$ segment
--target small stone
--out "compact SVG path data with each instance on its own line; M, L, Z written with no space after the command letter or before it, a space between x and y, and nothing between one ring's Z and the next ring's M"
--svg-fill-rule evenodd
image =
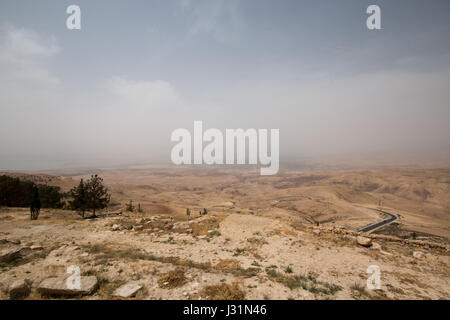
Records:
M316 235L320 235L321 232L319 231L321 230L315 229L314 228L313 233Z
M423 252L419 251L414 251L413 254L414 258L419 259L425 258L423 257L425 256Z
M43 250L43 247L38 245L33 245L29 247L31 248L29 249L34 250Z
M120 226L116 224L113 225L111 230L114 231L118 231L120 228Z
M359 236L356 238L357 244L358 244L365 247L370 247L372 244L372 240L369 238L361 236Z
M113 296L125 298L130 298L136 296L137 293L142 289L142 285L137 284L133 283L128 283L120 287L114 291Z
M371 248L371 249L376 250L380 250L382 249L380 244L375 242L373 242Z
M137 225L133 227L134 231L142 231L143 230L143 226L141 225Z

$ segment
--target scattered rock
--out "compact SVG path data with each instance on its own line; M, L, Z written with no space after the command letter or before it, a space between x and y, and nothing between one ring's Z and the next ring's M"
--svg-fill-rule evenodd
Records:
M423 256L425 256L423 252L419 251L414 251L413 253L413 257L417 259L421 259L425 257Z
M372 240L369 238L361 236L359 236L356 238L357 244L358 244L365 247L370 247L372 244Z
M373 242L371 248L371 249L376 250L380 250L382 249L380 244L375 242Z
M23 279L21 280L17 280L11 284L8 291L11 299L24 298L28 296L31 292L31 282L27 279Z
M318 235L320 235L321 231L320 233L320 230L316 229L313 229L313 234Z
M67 276L62 277L48 278L42 281L37 288L41 295L60 295L64 296L83 295L89 295L95 292L98 288L98 282L97 277L93 276L81 276L81 285L79 289L75 288L69 288L67 285Z
M120 287L114 291L113 296L125 298L130 298L136 296L137 293L142 289L142 285L137 284L133 283L128 283Z

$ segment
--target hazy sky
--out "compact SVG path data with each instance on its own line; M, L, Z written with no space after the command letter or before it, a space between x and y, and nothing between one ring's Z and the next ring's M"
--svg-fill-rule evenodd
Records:
M254 0L68 1L46 1L0 0L0 170L46 169L75 166L105 166L132 163L170 162L170 133L177 128L192 129L194 120L203 120L204 128L280 128L280 156L282 161L304 156L342 154L358 152L369 153L439 150L450 150L450 0L344 1ZM81 6L81 30L68 30L66 9L71 3ZM371 4L380 5L382 30L368 30L366 9Z

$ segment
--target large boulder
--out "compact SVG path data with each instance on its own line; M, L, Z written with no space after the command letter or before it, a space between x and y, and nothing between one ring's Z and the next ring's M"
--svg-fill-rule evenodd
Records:
M79 289L67 286L67 275L62 277L58 277L48 278L42 281L37 288L41 295L56 295L67 296L86 295L90 295L94 293L98 288L98 282L97 277L93 276L81 276L80 280L81 284Z
M114 291L113 296L124 298L130 298L136 296L137 293L142 289L142 285L141 285L134 283L128 283L120 287Z
M365 247L370 247L372 244L372 240L369 238L361 236L358 236L356 239L357 244Z

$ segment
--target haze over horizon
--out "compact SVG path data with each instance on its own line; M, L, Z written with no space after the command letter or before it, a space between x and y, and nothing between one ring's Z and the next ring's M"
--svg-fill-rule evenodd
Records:
M439 161L450 166L450 41L450 1L434 1L431 7L427 1L283 1L283 7L274 1L191 1L187 0L167 1L46 1L35 2L3 0L0 5L0 170L31 170L86 166L108 166L138 163L170 163L170 151L175 143L170 141L170 133L179 127L192 131L194 120L202 120L206 128L280 129L280 163L286 163L301 158L329 158L359 155L383 157L396 154L412 161ZM81 30L67 30L66 7L75 3L81 7ZM368 30L366 9L371 4L380 5L382 30Z

